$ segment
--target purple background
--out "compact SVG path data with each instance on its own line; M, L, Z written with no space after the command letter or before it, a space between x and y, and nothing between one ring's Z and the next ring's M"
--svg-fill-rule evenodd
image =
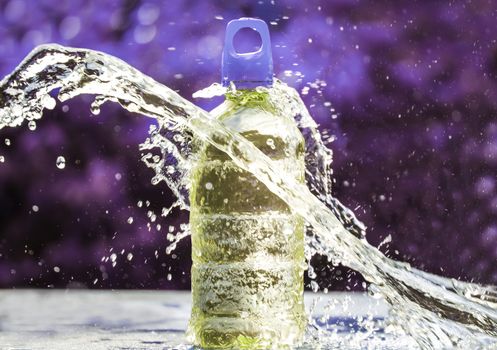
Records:
M7 74L38 44L51 42L100 50L121 58L190 99L191 93L220 79L220 57L226 21L243 16L259 17L270 23L276 74L304 94L303 98L323 130L338 136L334 144L335 194L368 225L368 240L376 246L390 233L394 241L380 248L389 255L438 274L497 284L497 43L496 39L497 3L491 0L459 1L295 1L164 1L13 0L0 2L0 76ZM163 230L147 229L147 210L156 211L174 200L165 185L151 186L151 172L139 160L138 144L145 139L151 120L127 113L113 104L105 105L99 117L90 116L90 97L79 97L46 112L35 132L24 127L0 131L0 154L6 158L0 165L0 287L174 288L189 288L190 242L186 238L172 255L165 254L167 227L185 222L189 215L175 210L169 218L159 220ZM359 278L347 284L348 270L340 268L331 270L317 258L319 280L327 280L332 289L356 288ZM68 161L64 170L56 168L56 158L61 155ZM150 200L150 208L137 208L138 200ZM115 268L110 259L101 261L115 252L117 256ZM205 108L215 107L215 102L198 101ZM313 87L316 82L327 82L318 90ZM126 222L131 215L135 219L131 225ZM292 76L286 77L284 71L294 71Z

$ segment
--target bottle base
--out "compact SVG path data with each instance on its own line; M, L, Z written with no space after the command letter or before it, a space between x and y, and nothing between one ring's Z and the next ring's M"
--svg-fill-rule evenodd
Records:
M285 320L252 319L248 318L243 319L230 317L209 317L208 319L198 320L192 320L188 332L188 339L195 345L207 350L222 349L258 350L261 349L289 349L300 344L302 340L305 326L297 324L297 322Z

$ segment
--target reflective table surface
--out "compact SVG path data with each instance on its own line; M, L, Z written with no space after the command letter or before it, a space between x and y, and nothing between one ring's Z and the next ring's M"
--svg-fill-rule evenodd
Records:
M78 290L0 290L0 350L70 350L74 349L103 350L137 350L194 349L187 342L185 335L190 309L190 293L186 291L100 291ZM317 328L322 329L312 341L311 336L301 349L413 349L417 347L410 337L391 334L384 329L385 321L388 315L388 307L383 301L373 299L362 293L306 293L305 298L308 311L313 310L314 327L310 327L310 335Z

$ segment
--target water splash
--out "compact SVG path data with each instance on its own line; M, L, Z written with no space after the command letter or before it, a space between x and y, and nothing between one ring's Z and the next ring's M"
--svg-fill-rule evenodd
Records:
M117 102L126 109L156 119L158 126L151 128L150 135L140 147L143 161L155 171L154 184L164 181L178 198L178 206L188 210L188 172L195 159L195 149L199 144L207 142L229 155L237 165L253 174L273 192L280 197L297 213L306 218L311 228L308 237L308 254L326 254L334 265L340 263L361 273L370 284L369 291L373 296L382 297L392 306L390 327L395 331L401 329L413 338L423 348L457 347L474 348L497 343L497 289L440 277L411 268L409 264L393 261L368 244L365 238L365 227L352 212L331 195L331 152L326 148L314 122L296 91L277 81L269 93L275 108L294 117L304 131L309 149L316 155L308 160L307 186L298 183L278 170L278 166L240 135L232 132L207 113L181 97L177 93L146 76L117 58L91 50L67 48L56 45L45 45L37 48L21 63L15 71L0 82L0 128L20 126L25 121L33 131L44 109L52 109L56 103L50 92L59 88L58 99L64 101L81 94L95 94L96 98L91 108L97 114L101 104L107 101ZM328 335L315 323L311 323L311 334L321 343Z

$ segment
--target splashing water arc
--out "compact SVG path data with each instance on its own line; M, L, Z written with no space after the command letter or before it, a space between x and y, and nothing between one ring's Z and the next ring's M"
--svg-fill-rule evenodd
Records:
M64 101L81 94L97 95L91 107L94 113L98 113L100 105L107 101L117 102L125 109L156 119L158 127L151 128L149 137L140 145L144 163L155 171L152 181L155 185L163 180L178 198L177 206L188 209L188 190L187 175L195 156L191 149L196 142L208 143L229 155L235 164L252 174L291 207L293 211L306 218L310 228L307 239L307 259L317 253L326 255L335 264L341 263L361 273L370 284L369 292L383 298L391 305L391 327L410 336L423 348L457 347L468 348L497 345L497 288L490 286L483 286L440 277L411 268L408 264L389 259L364 239L365 226L350 211L331 195L331 151L326 148L314 122L296 91L276 80L272 89L267 89L272 104L283 113L294 116L300 128L305 131L308 147L306 185L298 183L278 170L278 166L249 142L167 87L146 76L119 59L99 52L53 45L45 45L34 49L14 71L0 82L0 128L20 126L23 122L33 123L41 117L44 108L53 109L56 101L48 94L59 87L58 100ZM202 93L206 95L220 93L219 86L215 86ZM319 333L316 337L326 337L326 333Z

